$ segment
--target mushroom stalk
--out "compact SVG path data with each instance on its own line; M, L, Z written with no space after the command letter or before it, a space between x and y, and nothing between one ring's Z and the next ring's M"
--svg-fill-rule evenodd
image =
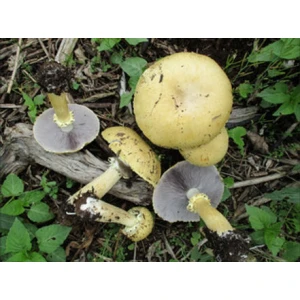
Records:
M187 196L189 199L189 203L186 209L192 212L198 213L205 223L208 228L219 235L221 235L225 232L234 230L233 228L226 218L215 208L211 206L210 200L206 194L200 193L198 189L192 188L187 192Z
M154 224L154 220L150 211L144 207L135 207L127 211L105 202L91 197L84 198L84 202L78 201L81 203L76 203L76 213L84 217L87 216L99 222L108 223L116 223L126 226L122 229L122 233L130 239L136 242L146 238L152 231Z
M66 96L66 92L59 95L57 95L53 93L48 93L49 102L50 101L55 113L54 118L55 123L63 130L68 131L72 130L73 127L72 124L74 122L74 118L73 113L69 110Z
M124 175L126 167L125 164L116 158L110 158L110 167L106 171L86 185L70 197L69 196L68 203L73 204L76 198L81 194L88 192L92 192L96 197L101 198L123 177L129 177Z

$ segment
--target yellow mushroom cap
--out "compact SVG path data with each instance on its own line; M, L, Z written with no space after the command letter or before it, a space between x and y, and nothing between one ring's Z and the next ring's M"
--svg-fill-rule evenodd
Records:
M225 126L221 131L216 137L206 144L193 148L189 148L181 149L180 152L183 157L192 164L200 166L210 166L215 164L222 160L225 155L228 149L229 138Z
M135 242L145 239L152 231L154 226L154 219L151 213L147 208L143 207L135 207L128 210L129 215L130 214L131 214L137 218L137 224L134 226L130 227L126 226L122 231L122 233L128 237L130 239Z
M156 62L145 71L138 81L134 98L134 110L137 123L147 138L157 145L163 147L180 149L190 147L194 147L208 142L216 136L224 126L230 115L232 107L232 91L231 84L227 76L220 66L212 59L204 55L194 53L182 52L165 57Z
M105 129L102 133L103 138L108 142L111 150L125 163L130 166L130 168L142 178L154 186L156 185L161 175L161 166L159 161L154 152L146 142L133 130L131 128L119 126L116 126Z

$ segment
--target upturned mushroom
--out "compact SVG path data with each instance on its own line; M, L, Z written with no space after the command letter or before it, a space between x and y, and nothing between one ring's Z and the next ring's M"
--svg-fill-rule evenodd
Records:
M68 104L66 91L68 88L69 73L67 68L54 61L44 64L37 75L38 83L46 90L48 98L51 104L52 108L48 109L38 116L34 124L33 133L36 140L46 151L56 153L66 153L79 151L87 144L93 141L99 133L100 128L100 124L98 119L94 112L85 106L76 104Z
M115 223L123 225L122 233L130 239L135 242L145 239L152 231L154 224L154 219L151 213L147 208L143 207L134 207L127 211L98 199L97 199L92 196L88 196L88 194L82 194L78 199L75 204L75 211L77 215L83 218L88 219L99 222L108 223Z
M201 145L197 147L181 149L179 151L184 159L195 165L200 166L211 166L216 164L222 160L226 154L228 149L229 139L227 131L225 127L223 127L220 133L213 139L209 142L205 144Z
M186 161L181 161L164 173L155 188L153 196L153 203L154 211L163 219L170 222L185 221L183 222L203 220L208 229L207 233L214 246L214 251L217 259L224 261L242 261L247 259L249 240L232 227L228 220L216 209L221 200L224 189L224 185L218 171L214 166L204 167L198 167Z
M210 141L218 135L224 126L230 115L232 107L232 91L231 84L227 76L220 66L212 59L204 55L193 53L183 52L167 56L159 60L149 67L142 75L137 84L134 99L134 111L137 123L140 128L148 139L156 145L166 148L182 149L187 148L197 147Z
M105 129L102 133L103 138L109 143L109 147L117 156L109 159L110 163L110 167L102 174L86 185L68 199L68 203L74 203L79 195L88 192L92 192L100 199L122 178L129 178L131 175L131 170L137 174L143 179L148 182L154 187L157 183L161 174L161 168L160 163L152 149L150 147L135 131L127 127L117 126Z

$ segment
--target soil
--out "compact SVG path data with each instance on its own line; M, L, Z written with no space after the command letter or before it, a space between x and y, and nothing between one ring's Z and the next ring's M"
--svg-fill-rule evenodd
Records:
M70 188L66 187L66 177L35 164L31 164L19 175L24 181L27 190L38 188L42 174L46 172L48 181L57 181L59 188L56 200L47 195L46 201L56 216L55 223L72 227L72 231L64 245L67 255L67 261L89 261L93 260L114 261L166 261L175 260L184 261L186 255L193 247L190 241L192 232L197 232L204 236L201 230L202 223L194 223L189 224L181 223L170 224L155 216L155 229L148 238L136 244L134 251L131 247L132 243L120 234L120 226L98 223L67 214L73 209L66 205L66 198L81 186L77 182ZM88 39L79 39L76 45L76 50L69 62L72 76L69 92L74 102L83 104L97 112L102 129L120 124L131 127L142 135L135 122L134 117L127 108L119 109L119 90L122 71L119 66L109 63L112 52L106 51L101 53L102 66L95 64L95 57L99 56L95 45ZM22 91L33 97L41 93L41 89L34 82L43 63L54 58L62 39L23 39L21 57L22 63L17 70L14 78L15 82L10 93L6 93L12 73L16 51L17 39L0 39L0 147L5 143L4 134L5 128L12 127L19 122L31 123L20 91ZM248 73L241 72L241 64L254 48L254 39L154 39L137 46L128 46L124 40L121 44L125 57L135 53L150 63L157 59L176 52L189 51L204 54L216 60L226 72L235 90L238 85L246 81L255 82L260 66L247 69ZM290 170L292 160L299 160L299 151L285 152L281 159L271 158L247 138L245 138L245 153L243 157L236 145L231 140L227 156L218 167L224 178L230 176L237 182L252 178L257 178L273 174L281 170ZM219 205L219 211L228 211L228 218L236 225L242 227L245 223L245 204L251 204L262 198L263 194L282 188L297 178L284 178L260 183L231 190L231 197ZM254 122L249 120L243 125L248 130L263 134L269 153L277 149L281 144L295 143L295 138L283 135L295 123L293 118L278 119L274 125L272 113L259 108L259 118ZM151 145L161 158L163 171L183 159L177 151L164 149ZM85 147L98 158L106 160L109 156L109 151L104 141L100 138ZM107 195L105 200L127 210L132 207L132 203ZM244 103L235 102L235 107L258 106L260 101L252 94ZM265 46L274 39L266 39L259 42ZM108 64L112 65L106 72L101 70ZM229 64L229 59L234 57L234 61L239 63ZM79 81L80 88L74 88Z

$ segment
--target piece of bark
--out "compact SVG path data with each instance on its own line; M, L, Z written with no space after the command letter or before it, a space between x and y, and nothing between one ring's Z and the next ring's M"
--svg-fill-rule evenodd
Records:
M4 145L0 151L0 181L2 181L6 175L13 173L17 174L23 171L30 164L38 164L63 175L79 183L86 184L91 181L96 177L102 174L109 166L108 162L98 159L87 150L83 150L79 152L67 154L56 154L45 151L34 139L32 131L32 127L30 124L18 123L13 127L5 129L5 140ZM111 194L121 199L127 200L139 205L149 205L151 202L153 189L151 185L141 179L137 178L128 185L126 181L121 179L109 192Z

